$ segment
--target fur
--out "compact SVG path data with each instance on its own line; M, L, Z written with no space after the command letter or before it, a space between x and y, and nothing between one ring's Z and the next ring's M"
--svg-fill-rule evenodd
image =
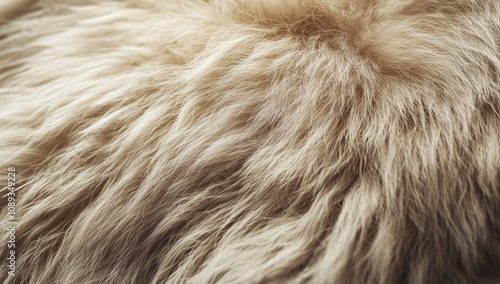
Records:
M1 263L0 276L5 283L500 283L500 264L500 0L134 0L22 0L4 0L0 6L0 170L15 166L18 178L16 243L17 251L17 276L7 277L7 266ZM4 188L0 226L7 227L7 208ZM8 234L0 237L0 255L6 259Z

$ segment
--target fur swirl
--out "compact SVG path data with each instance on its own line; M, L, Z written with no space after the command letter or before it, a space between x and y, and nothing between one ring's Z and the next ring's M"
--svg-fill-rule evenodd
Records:
M500 283L500 273L500 0L485 0L121 0L98 1L90 0L7 0L0 7L0 169L15 166L18 171L17 277L7 277L7 266L0 265L2 283L266 283ZM2 197L0 227L7 227L6 199ZM7 233L1 233L0 256L7 256Z

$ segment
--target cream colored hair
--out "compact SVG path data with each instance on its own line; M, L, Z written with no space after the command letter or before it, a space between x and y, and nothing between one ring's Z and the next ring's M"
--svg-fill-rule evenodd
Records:
M0 172L5 177L8 167L17 167L17 276L7 278L7 232L0 236L0 278L6 283L416 283L500 283L500 266L500 0L162 0L81 0L35 1L3 0L0 9ZM2 198L0 228L7 228L6 197Z

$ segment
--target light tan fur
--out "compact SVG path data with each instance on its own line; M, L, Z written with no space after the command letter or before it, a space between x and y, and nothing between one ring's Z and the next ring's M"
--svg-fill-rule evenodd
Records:
M9 278L3 260L0 268L2 283L423 283L500 283L500 272L500 0L184 0L115 0L3 1L0 10L0 171L15 166L18 175L16 244L17 252L17 276ZM0 256L6 259L8 234L1 233ZM3 197L0 228L7 227L7 207Z

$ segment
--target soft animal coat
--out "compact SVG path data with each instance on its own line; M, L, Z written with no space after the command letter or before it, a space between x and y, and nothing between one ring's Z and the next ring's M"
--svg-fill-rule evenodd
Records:
M7 276L7 232L0 237L0 279L5 283L279 283L500 283L500 272L500 0L105 0L3 0L0 5L0 169L5 177L9 167L16 167L16 277ZM6 192L4 188L0 224L3 232L8 226Z

